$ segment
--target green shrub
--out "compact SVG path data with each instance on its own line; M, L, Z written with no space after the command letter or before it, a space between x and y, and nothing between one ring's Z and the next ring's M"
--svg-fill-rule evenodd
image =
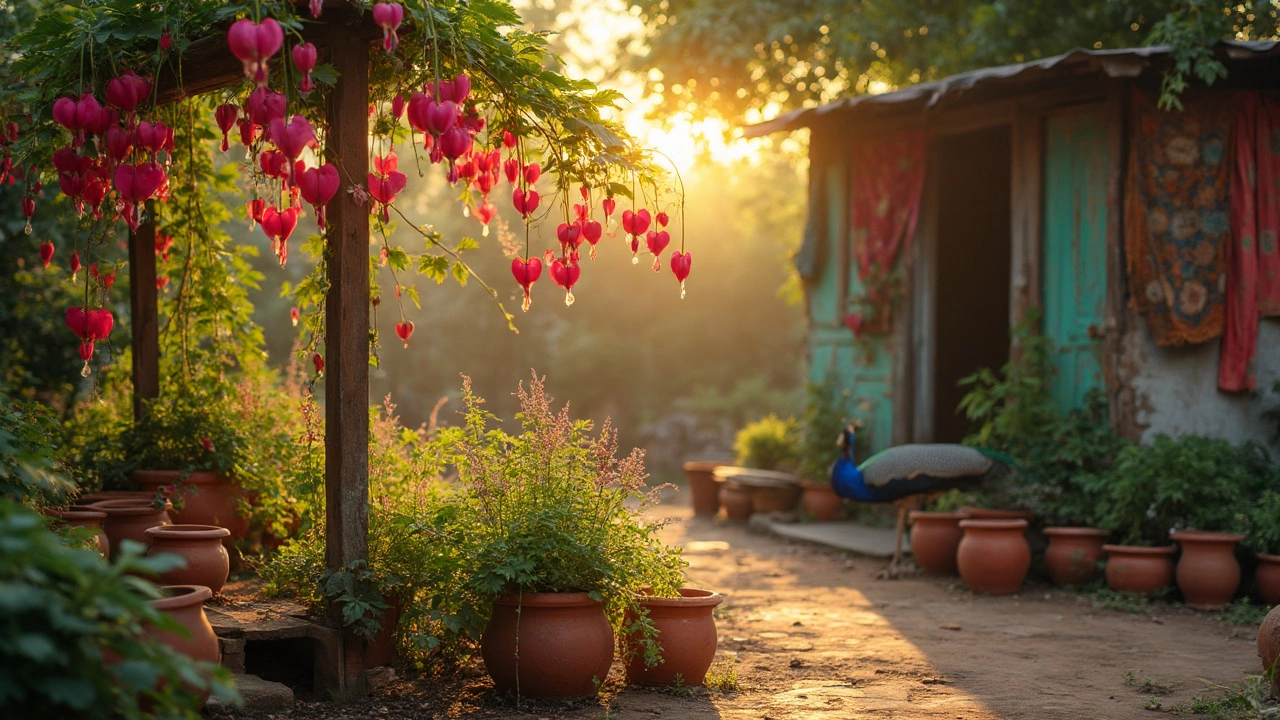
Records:
M800 456L800 441L799 426L796 420L791 417L784 419L772 414L747 425L740 430L735 439L734 447L738 464L758 469L773 470L784 468L794 468Z
M1267 554L1280 554L1280 490L1270 489L1263 492L1253 504L1248 513L1247 539L1246 544L1257 552Z
M75 484L67 478L56 456L61 430L51 411L42 405L17 401L0 391L0 496L16 500L36 509L45 507L66 505L76 490Z
M141 634L145 624L167 630L182 631L172 619L148 605L147 599L160 597L155 586L129 573L162 571L173 567L174 556L140 557L143 546L133 543L110 565L95 551L70 547L44 526L43 519L14 502L0 497L0 643L0 704L7 718L74 718L86 720L138 720L144 718L200 718L198 692L209 689L226 699L237 699L227 671L207 663L197 664ZM107 651L121 658L116 663L105 662Z
M833 373L827 376L822 383L808 383L807 388L807 402L805 411L799 427L800 444L797 471L802 479L812 482L826 482L830 480L830 467L838 454L837 443L846 421L846 413L850 398L848 390L840 387ZM865 459L865 455L856 454L857 459ZM858 435L856 441L862 440L862 435Z

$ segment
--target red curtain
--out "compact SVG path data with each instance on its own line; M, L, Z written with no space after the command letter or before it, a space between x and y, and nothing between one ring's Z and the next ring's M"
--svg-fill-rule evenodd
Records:
M1258 327L1260 317L1280 315L1280 252L1277 248L1277 238L1280 234L1280 160L1276 154L1280 149L1280 103L1253 93L1244 93L1238 98L1233 141L1233 164L1231 190L1231 236L1228 242L1225 305L1225 325L1219 371L1219 388L1228 391L1253 391L1256 385L1256 358Z

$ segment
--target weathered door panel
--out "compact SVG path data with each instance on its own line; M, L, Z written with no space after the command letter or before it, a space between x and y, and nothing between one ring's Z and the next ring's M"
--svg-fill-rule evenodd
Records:
M1108 128L1105 114L1101 110L1050 116L1045 120L1044 215L1041 281L1044 312L1042 332L1054 343L1056 374L1051 384L1051 394L1060 408L1068 410L1082 406L1089 391L1102 385L1100 354L1106 299L1107 278L1106 267L1107 182L1110 165Z

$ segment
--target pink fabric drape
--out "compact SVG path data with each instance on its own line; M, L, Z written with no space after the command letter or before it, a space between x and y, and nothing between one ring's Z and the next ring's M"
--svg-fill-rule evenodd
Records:
M927 130L915 130L879 137L859 144L854 150L851 213L854 249L858 264L859 277L865 279L873 272L888 272L902 248L904 253L917 222L924 182L928 136Z

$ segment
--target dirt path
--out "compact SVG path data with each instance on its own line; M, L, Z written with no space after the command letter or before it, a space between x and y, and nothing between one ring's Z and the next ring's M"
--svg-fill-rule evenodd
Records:
M832 718L907 718L961 720L1130 719L1140 717L1152 693L1141 688L1145 678L1170 689L1157 699L1165 709L1184 702L1206 687L1200 678L1226 684L1258 671L1253 629L1234 627L1181 608L1162 606L1154 616L1093 609L1087 600L1038 584L1013 597L975 597L956 581L929 579L876 580L874 576L885 564L688 517L688 510L674 510L686 520L666 529L668 541L685 546L693 584L725 593L726 601L717 614L721 662L734 664L739 687L737 692L682 694L622 687L618 665L600 700L575 704L534 704L518 711L494 694L480 667L448 682L396 683L356 706L303 705L279 718L483 717L488 718L743 718L785 720ZM1127 671L1138 681L1126 684Z

